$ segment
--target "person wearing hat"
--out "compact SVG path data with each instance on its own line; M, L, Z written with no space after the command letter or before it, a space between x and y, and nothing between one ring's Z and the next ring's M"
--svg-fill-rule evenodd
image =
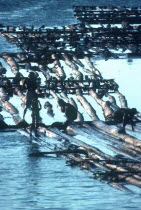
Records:
M116 123L123 123L123 124L122 128L125 129L125 127L128 123L129 124L132 126L132 131L134 131L134 120L133 122L134 115L138 113L136 108L130 108L132 109L126 108L120 108L114 112L113 116Z

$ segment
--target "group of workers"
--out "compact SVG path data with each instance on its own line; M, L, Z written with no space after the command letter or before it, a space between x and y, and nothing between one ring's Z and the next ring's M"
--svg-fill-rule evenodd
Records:
M134 127L136 123L137 122L141 122L134 116L138 113L136 108L118 108L113 114L113 119L115 124L121 124L122 122L122 128L118 131L120 132L124 132L125 134L125 128L127 124L130 124L132 128L132 131L134 131ZM68 103L61 99L59 99L58 102L61 112L65 113L66 120L64 123L64 129L65 129L70 125L77 119L77 110L72 104ZM31 115L32 117L31 132L32 133L33 128L36 136L37 136L37 129L40 117L40 115L39 113L41 109L42 108L39 100L37 94L35 94L32 100L30 105L32 114ZM25 113L24 114L25 116Z
M31 112L32 124L31 122L30 136L32 136L32 132L34 129L35 136L38 136L37 129L39 124L40 118L40 111L42 108L41 104L38 98L38 94L34 92L31 97L28 98L27 96L26 100L25 109L23 115L23 119L24 119L27 109L30 108ZM134 131L134 127L136 122L139 121L135 116L138 112L137 112L136 108L130 108L132 109L126 108L118 108L113 114L113 119L116 125L117 124L122 123L122 132L125 132L125 127L128 123L129 124L132 126L132 130ZM64 124L64 128L68 128L66 127L71 124L73 121L77 119L77 110L74 106L69 103L66 103L64 100L60 99L59 98L58 102L61 112L65 113L66 119L66 120ZM0 126L1 128L5 128L5 125L4 120L2 115L0 115ZM1 109L0 109L1 112L3 110Z
M23 84L24 88L26 88L27 92L26 93L26 97L25 106L23 114L23 120L25 117L25 115L28 108L30 108L31 112L32 124L31 122L30 136L32 136L32 132L34 129L35 136L38 136L37 129L39 125L40 117L40 111L42 108L41 104L38 98L38 93L37 95L36 90L38 87L35 75L32 71L29 75L30 76L26 79L25 80ZM138 112L137 112L136 108L128 109L130 108L119 108L113 113L113 117L112 115L115 124L122 123L122 132L125 132L125 127L128 123L129 124L132 126L132 130L134 131L134 127L136 122L139 121L135 116ZM65 113L66 119L66 120L64 124L64 129L66 129L68 125L70 125L73 121L77 119L77 108L61 99L59 99L58 102L61 112ZM0 115L0 126L1 128L5 128L6 127L6 123L5 123L2 115ZM0 109L0 113L2 111L1 107ZM44 108L46 107L45 105Z

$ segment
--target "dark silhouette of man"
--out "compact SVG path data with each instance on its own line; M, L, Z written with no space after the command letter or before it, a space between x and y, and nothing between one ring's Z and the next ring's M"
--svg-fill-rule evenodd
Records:
M26 96L25 106L23 115L23 119L24 119L27 109L31 106L32 100L33 99L35 95L35 91L37 88L37 80L36 76L34 72L30 72L30 73L28 77L24 82L23 84L23 88L26 88L27 89Z
M61 112L62 110L63 114L64 112L67 119L65 123L64 124L65 129L68 125L69 125L75 120L77 119L77 109L72 105L68 103L67 103L61 99L60 100L59 98L58 103L61 108Z
M128 124L130 124L132 127L133 132L134 130L134 123L133 119L135 114L137 114L137 112L136 108L128 109L130 108L120 108L114 112L114 119L116 123L123 123L123 127L121 128L125 129L125 126Z
M38 126L40 118L40 114L39 113L42 107L40 101L38 99L37 94L35 94L32 100L31 107L32 114L31 112L32 122L30 132L30 136L32 136L32 132L33 128L35 132L35 136L38 136L37 131Z

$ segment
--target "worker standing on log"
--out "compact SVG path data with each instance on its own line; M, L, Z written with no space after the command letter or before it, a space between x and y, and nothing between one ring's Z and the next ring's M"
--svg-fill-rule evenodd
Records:
M61 108L61 112L62 110L63 114L64 112L67 119L65 123L64 124L65 129L68 125L69 125L75 120L77 119L77 109L72 105L63 101L64 100L60 99L59 98L58 103Z
M33 99L35 95L35 91L37 88L37 80L36 76L34 72L30 72L30 73L27 79L26 78L23 84L23 88L26 88L27 90L25 100L25 106L23 115L23 119L24 119L27 109L31 106L32 100Z
M132 131L134 131L134 126L135 124L133 120L134 116L134 115L138 113L136 109L137 108L128 109L130 108L120 108L114 112L113 116L116 123L123 123L122 129L124 129L121 131L125 131L125 127L128 123L129 124L132 126Z
M31 114L32 118L32 122L30 132L30 138L32 135L32 130L34 129L35 134L36 138L38 136L37 131L38 126L40 118L40 114L39 113L42 107L40 101L38 99L37 94L35 94L33 100L32 98L31 109L32 113Z

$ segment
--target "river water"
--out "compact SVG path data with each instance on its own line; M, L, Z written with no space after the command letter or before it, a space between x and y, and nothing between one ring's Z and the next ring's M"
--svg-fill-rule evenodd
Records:
M129 186L129 188L133 190L134 193L124 192L118 190L105 183L95 179L93 179L92 175L77 168L67 166L64 158L57 158L52 156L48 157L32 157L28 154L44 149L35 144L31 143L30 139L16 132L4 133L0 132L0 139L1 143L0 148L0 209L5 210L17 210L21 209L32 210L53 209L59 210L81 210L90 209L101 210L105 209L110 210L116 210L141 209L141 190L135 187ZM78 0L71 1L67 0L39 0L27 0L23 1L17 0L14 1L10 0L0 0L0 23L7 25L12 25L16 26L24 24L28 26L34 25L37 27L44 25L49 27L62 26L75 23L77 22L73 15L72 5L106 5L106 1ZM110 78L116 77L118 84L121 81L122 90L129 100L131 107L136 106L141 111L137 100L138 94L132 95L130 88L128 91L125 87L129 83L120 80L124 77L123 71L125 70L132 75L131 70L139 71L140 61L135 60L129 64L127 60L122 62L118 61L113 62L109 60L106 64L104 61L96 61L96 65L101 70L105 69L104 75ZM109 0L108 4L136 6L140 5L140 1L133 1L129 0L125 1L113 1ZM1 37L1 45L0 52L11 51L9 52L17 51L16 47L10 47ZM112 72L111 65L114 65L116 75ZM134 83L133 87L137 90L138 86ZM110 73L108 74L107 72L109 67ZM122 67L124 68L122 72Z

